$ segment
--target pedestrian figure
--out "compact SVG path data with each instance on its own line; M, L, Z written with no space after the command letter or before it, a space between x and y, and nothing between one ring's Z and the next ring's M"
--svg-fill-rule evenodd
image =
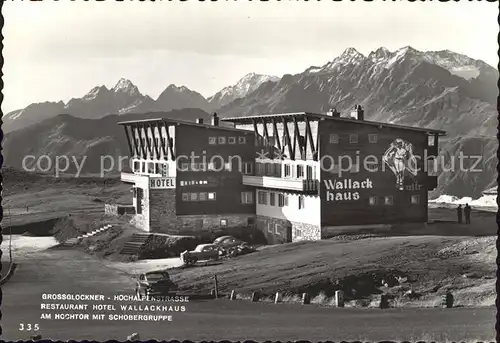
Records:
M471 222L471 208L467 203L464 208L464 212L466 224L470 224Z
M461 205L458 205L457 210L458 223L461 224L462 222L462 209Z

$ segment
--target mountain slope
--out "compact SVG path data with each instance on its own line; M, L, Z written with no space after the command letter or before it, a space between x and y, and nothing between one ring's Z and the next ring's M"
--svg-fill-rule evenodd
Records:
M123 127L116 123L122 121L163 117L191 121L201 117L208 120L209 114L198 109L184 109L169 112L135 113L120 115L112 115L97 119L80 118L65 114L50 118L40 123L6 134L3 144L4 165L24 170L42 172L47 171L53 173L57 157L60 156L60 165L64 170L66 163L63 156L67 157L70 162L67 173L76 174L75 160L79 165L83 162L82 173L101 173L101 158L104 158L104 168L110 168L111 156L115 162L113 171L118 172L120 156L129 157L129 152ZM42 156L48 156L41 159L41 164L37 166L37 159ZM128 162L128 158L123 161L124 165ZM51 166L48 165L48 158L51 162Z
M236 99L244 97L255 90L264 83L269 81L274 82L280 79L275 76L266 75L251 73L249 73L239 80L235 85L226 87L212 96L208 98L209 103L211 104L213 108L219 108L224 106L228 104Z
M199 108L207 111L211 108L207 101L198 93L191 91L185 87L178 87L171 85L164 90L156 101L146 95L141 94L138 88L131 81L121 78L113 88L109 89L105 86L98 86L91 89L87 94L80 98L73 98L65 105L64 102L32 104L24 109L11 112L5 115L3 128L4 132L9 132L27 127L64 113L75 117L91 119L97 119L111 114L142 113L156 111L168 111L185 108Z

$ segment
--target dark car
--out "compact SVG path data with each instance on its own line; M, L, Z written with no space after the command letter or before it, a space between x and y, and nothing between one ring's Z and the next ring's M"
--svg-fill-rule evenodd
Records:
M242 254L244 254L255 251L255 248L246 242L243 241L232 236L222 236L214 240L214 245L218 246L223 255L236 256Z
M148 296L165 295L174 294L178 290L178 286L170 279L168 272L164 271L154 271L139 275L137 279L136 290L136 294L140 297Z
M187 265L191 265L199 261L208 260L219 260L220 253L217 245L213 244L201 244L196 247L193 251L184 251L180 256L181 260Z

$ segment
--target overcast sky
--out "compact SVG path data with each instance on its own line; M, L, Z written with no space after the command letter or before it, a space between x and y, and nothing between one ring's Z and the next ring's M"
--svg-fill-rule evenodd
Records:
M185 2L121 2L107 1L102 3L59 1L28 2L24 1L4 2L4 100L2 107L4 113L24 107L34 102L68 100L73 97L81 97L96 85L114 86L120 77L129 78L143 94L148 94L155 99L168 84L184 85L207 97L251 72L281 76L287 73L300 73L312 65L323 65L351 46L365 55L381 46L394 50L409 45L419 50L452 50L497 66L498 4L468 1L441 3L382 2L282 1L259 2L239 1L200 2L193 0Z

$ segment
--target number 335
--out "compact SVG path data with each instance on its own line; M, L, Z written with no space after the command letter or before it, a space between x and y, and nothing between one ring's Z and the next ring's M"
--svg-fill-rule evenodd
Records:
M39 324L26 324L20 323L19 331L38 331L39 329Z

